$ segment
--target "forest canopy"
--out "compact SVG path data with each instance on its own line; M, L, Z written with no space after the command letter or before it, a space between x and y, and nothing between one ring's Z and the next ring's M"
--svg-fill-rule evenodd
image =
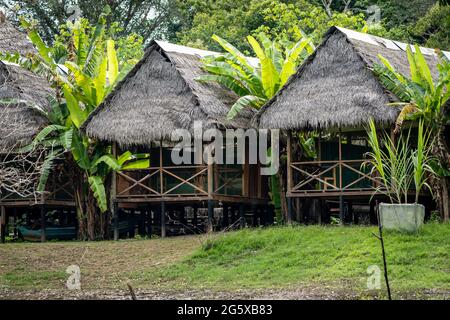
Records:
M108 24L112 26L118 36L133 34L140 36L146 44L152 39L163 39L190 46L213 50L220 50L218 44L211 38L213 34L218 34L244 51L250 49L245 39L247 35L257 35L262 31L276 40L287 41L298 41L302 32L308 34L315 43L319 42L324 32L332 25L342 26L360 31L364 29L370 33L394 39L450 50L450 8L447 0L136 0L65 0L61 1L53 0L0 0L0 6L14 23L19 25L18 16L24 16L37 22L42 37L48 42L52 42L60 27L72 19L79 17L86 18L90 23L94 23L106 5L110 6L112 12L108 17Z

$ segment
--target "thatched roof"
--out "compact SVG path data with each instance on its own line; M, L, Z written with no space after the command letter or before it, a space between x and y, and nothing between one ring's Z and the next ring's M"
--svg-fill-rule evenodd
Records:
M4 13L0 11L0 52L5 52L14 53L18 52L21 56L25 56L30 53L35 53L36 51L32 44L28 39L26 34L18 31L11 23L6 20Z
M42 126L45 125L46 119L28 106L35 105L45 109L49 108L48 97L54 95L54 91L50 87L46 80L16 65L0 61L0 152L15 146L22 146L29 143ZM33 46L27 40L26 36L22 34L11 26L7 21L0 24L0 51L7 50L10 52L18 51L22 56L28 53L34 51Z
M248 111L233 121L225 120L230 108L238 98L233 92L215 83L202 83L194 80L206 72L201 69L202 64L201 57L217 53L181 46L159 41L155 41L150 44L141 60L106 99L91 115L82 127L88 136L105 141L116 142L122 145L146 145L153 141L168 140L176 129L192 129L194 121L202 121L204 127L235 128L248 128L253 112Z
M375 63L380 63L376 55L380 54L389 60L398 71L409 75L409 65L406 53L406 44L361 33L342 28L332 27L326 35L322 43L310 57L302 64L297 72L278 93L275 97L268 102L255 117L254 122L261 128L298 129L321 129L356 127L366 124L370 118L380 123L394 123L399 109L386 105L390 102L397 101L396 97L384 88L370 69ZM438 59L433 50L422 48L425 57L433 73L437 76L437 67Z

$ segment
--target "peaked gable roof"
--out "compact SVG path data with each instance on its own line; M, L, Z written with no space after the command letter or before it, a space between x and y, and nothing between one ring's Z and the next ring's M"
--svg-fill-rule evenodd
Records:
M384 88L370 69L374 64L379 63L378 53L387 58L398 71L405 74L409 74L409 65L405 49L407 44L365 34L343 28L333 27L327 33L321 45L305 61L286 84L260 111L255 117L254 122L262 128L297 129L307 129L347 127L358 127L367 123L370 118L380 123L393 123L398 115L398 108L386 105L398 99ZM421 48L433 74L437 75L437 69L438 59L433 49Z
M254 112L248 111L231 121L226 119L229 109L238 99L237 95L219 84L198 82L196 78L205 73L202 68L201 58L208 55L213 55L218 53L181 46L159 41L152 41L141 60L117 86L105 100L90 116L82 128L90 137L105 141L116 142L122 145L145 145L153 141L168 140L176 129L192 129L194 121L202 121L203 127L236 128L247 128Z

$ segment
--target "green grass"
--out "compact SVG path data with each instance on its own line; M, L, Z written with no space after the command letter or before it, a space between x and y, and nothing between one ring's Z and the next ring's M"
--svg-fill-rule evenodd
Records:
M86 290L96 289L103 290L126 288L126 283L131 283L135 289L144 289L176 291L204 289L220 291L279 289L287 294L298 289L322 293L336 292L338 296L362 298L375 296L384 297L385 290L371 292L367 288L367 268L374 264L383 269L380 242L371 234L378 232L376 227L296 226L252 229L210 235L177 237L163 239L86 242L16 243L0 245L0 296L2 287L15 292L19 295L24 290L60 290L62 295L66 292L65 283L69 275L64 272L68 266L74 264L79 265L81 270L82 288ZM432 224L426 224L419 234L385 233L385 240L390 280L394 298L424 297L431 298L450 296L450 224ZM381 282L384 290L384 278Z
M20 288L25 288L29 287L34 288L46 288L49 282L59 281L62 288L67 276L66 272L61 271L43 271L29 272L23 273L19 268L11 272L6 273L0 277L0 286L8 287L12 286Z
M153 270L133 273L134 282L149 282L166 287L199 287L232 290L244 288L273 288L303 286L328 286L360 293L367 291L367 267L376 264L383 270L380 242L371 234L378 231L376 227L345 227L299 226L297 227L277 227L254 230L245 230L229 233L206 242L190 256L168 267ZM450 224L428 224L417 234L385 233L385 242L391 287L397 292L413 293L431 289L449 291L450 287Z

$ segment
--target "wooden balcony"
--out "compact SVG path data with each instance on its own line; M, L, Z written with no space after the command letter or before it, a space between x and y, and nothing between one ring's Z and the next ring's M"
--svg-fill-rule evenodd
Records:
M143 202L172 201L187 201L218 200L236 202L248 200L252 198L257 199L262 193L260 186L256 193L251 191L252 187L249 182L249 170L246 170L245 165L228 166L224 165L184 165L182 166L174 166L152 167L146 169L122 171L115 174L115 201L120 202ZM265 200L261 195L261 201Z
M336 161L317 161L295 162L290 162L288 176L290 176L290 180L288 184L288 197L294 197L346 196L371 195L378 189L383 187L379 179L369 173L369 169L362 166L364 160L338 160Z

